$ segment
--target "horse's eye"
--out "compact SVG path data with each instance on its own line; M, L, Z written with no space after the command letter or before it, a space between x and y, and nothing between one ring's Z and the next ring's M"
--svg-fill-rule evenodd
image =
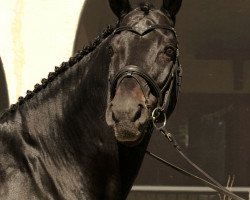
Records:
M175 49L173 47L169 47L169 46L165 48L164 52L167 56L172 57L175 55Z
M114 52L114 51L111 45L109 45L108 48L108 52L111 57L113 56Z

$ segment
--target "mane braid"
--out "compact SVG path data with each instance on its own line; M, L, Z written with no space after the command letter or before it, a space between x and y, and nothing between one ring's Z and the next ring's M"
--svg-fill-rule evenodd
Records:
M46 88L49 82L50 83L60 74L61 74L81 60L84 57L96 49L102 42L105 39L112 34L115 28L117 27L118 23L114 24L116 25L108 25L101 34L93 40L93 42L88 45L84 46L83 49L78 51L75 55L69 58L68 62L64 62L59 66L61 67L56 66L54 72L50 72L48 75L48 78L44 78L41 80L41 84L36 84L33 91L27 90L26 95L25 97L20 96L17 103L12 105L0 115L0 119L4 119L9 113L14 113L17 109L20 106L33 97L37 93Z

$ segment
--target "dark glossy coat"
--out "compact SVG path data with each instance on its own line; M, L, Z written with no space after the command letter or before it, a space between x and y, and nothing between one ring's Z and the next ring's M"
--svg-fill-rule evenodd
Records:
M15 112L8 115L1 119L0 130L0 199L112 199L116 199L119 195L120 182L119 177L119 168L117 146L112 132L105 122L104 115L106 107L107 83L109 57L106 53L106 40L92 53L85 57L74 66L58 76L42 90L33 97L20 106Z
M12 106L10 110L0 117L0 199L8 200L17 199L61 199L121 200L126 199L139 169L145 153L144 151L148 144L152 130L151 125L148 125L145 136L139 144L133 147L126 146L116 141L113 129L107 125L105 116L108 98L108 80L110 71L111 55L108 47L113 36L107 31L94 41L93 45L85 48L67 62L63 63L60 68L56 68L54 73L50 73L48 79L42 80L42 85L36 85L33 92L28 91L26 98L19 98L19 102ZM117 10L116 14L129 12L128 1L115 1L125 4L121 7L117 7L110 1L111 7ZM168 15L169 20L163 23L173 23Z

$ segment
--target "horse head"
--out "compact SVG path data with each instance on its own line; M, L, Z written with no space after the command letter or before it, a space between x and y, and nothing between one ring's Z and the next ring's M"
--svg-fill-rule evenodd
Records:
M109 52L111 59L110 64L108 106L106 112L106 121L114 130L116 138L119 142L129 146L134 146L140 143L154 120L164 123L175 107L176 101L178 95L180 70L178 59L178 43L174 27L175 21L175 17L181 5L182 0L164 0L161 9L157 9L153 5L146 2L141 3L138 8L131 8L128 0L109 0L110 6L113 11L119 19L118 27L114 31L109 47Z

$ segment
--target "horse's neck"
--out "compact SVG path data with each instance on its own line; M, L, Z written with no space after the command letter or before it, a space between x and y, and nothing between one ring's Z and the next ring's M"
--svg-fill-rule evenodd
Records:
M23 126L23 131L29 134L41 147L48 155L59 159L63 157L67 158L70 155L60 155L63 153L73 153L77 152L80 157L82 149L86 149L85 145L87 146L95 142L93 148L97 148L104 136L100 134L105 131L104 117L106 97L102 95L106 92L106 88L108 72L107 66L101 66L109 64L105 60L105 55L103 55L102 44L93 52L85 57L75 65L59 76L45 88L24 104L21 107L16 115L19 121Z
M39 188L43 188L50 184L64 186L61 189L64 193L83 190L96 197L90 199L103 199L102 196L117 196L119 185L119 169L117 147L114 135L105 122L106 99L108 79L108 68L109 60L104 43L99 46L93 53L84 58L77 64L59 76L44 89L27 101L13 114L11 120L16 124L15 133L11 136L20 142L18 147L24 161L29 170L36 184ZM47 179L49 183L44 185L39 181ZM100 191L93 190L98 187ZM102 192L108 192L106 195ZM116 199L114 198L105 198L108 199Z

